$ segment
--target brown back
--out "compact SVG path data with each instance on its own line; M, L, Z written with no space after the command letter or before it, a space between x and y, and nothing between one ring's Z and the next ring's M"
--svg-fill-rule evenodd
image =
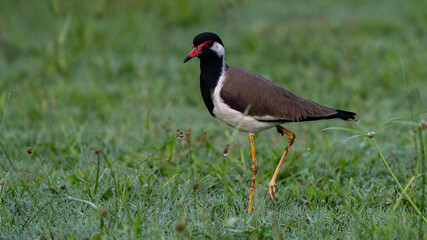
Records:
M303 121L312 118L319 118L326 117L337 114L337 110L318 104L305 98L301 97L286 89L254 73L238 68L229 66L227 70L223 87L220 94L225 103L235 110L243 112L249 107L248 115L253 116L260 120L275 121L273 120L288 121ZM264 118L268 115L274 118Z

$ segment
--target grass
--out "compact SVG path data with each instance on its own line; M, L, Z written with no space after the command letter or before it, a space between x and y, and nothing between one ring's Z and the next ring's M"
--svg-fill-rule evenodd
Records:
M218 2L204 1L45 1L1 1L0 6L0 158L0 239L130 239L153 238L296 239L424 239L427 226L422 217L426 217L425 167L427 134L421 123L427 117L426 108L427 5L414 1L311 1L267 2L223 0ZM213 31L221 36L226 48L228 64L245 68L265 76L301 95L326 105L357 112L360 125L337 121L324 121L300 124L293 123L285 125L297 134L296 141L278 177L278 205L273 207L267 193L268 182L287 142L273 129L257 135L255 141L259 166L253 215L246 214L251 172L249 141L246 136L212 118L203 105L199 91L197 59L182 65L183 59L191 49L192 38L202 31ZM228 154L222 154L227 143L231 145ZM182 137L177 138L176 129L182 131Z

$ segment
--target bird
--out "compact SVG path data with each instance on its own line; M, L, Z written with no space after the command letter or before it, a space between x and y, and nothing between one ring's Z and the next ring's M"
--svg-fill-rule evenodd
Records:
M248 134L250 143L252 159L251 169L252 173L248 208L248 212L252 214L256 178L258 167L255 151L254 135L264 130L275 127L282 136L286 134L289 140L268 186L268 192L273 205L276 205L277 198L276 189L276 180L281 167L295 140L295 134L283 126L285 123L313 121L325 119L338 119L357 122L356 113L348 111L334 109L319 104L306 98L299 96L283 87L259 75L243 69L227 65L225 61L225 50L223 42L217 34L210 32L204 32L194 36L191 52L184 58L184 63L196 57L200 59L200 89L203 100L210 114L228 125Z

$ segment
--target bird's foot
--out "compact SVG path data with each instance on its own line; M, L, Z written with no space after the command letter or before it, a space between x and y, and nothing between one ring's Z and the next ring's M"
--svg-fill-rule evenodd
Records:
M275 183L270 183L269 186L269 193L271 200L274 206L275 204L276 206L276 200L278 199L277 196L275 189L276 185Z

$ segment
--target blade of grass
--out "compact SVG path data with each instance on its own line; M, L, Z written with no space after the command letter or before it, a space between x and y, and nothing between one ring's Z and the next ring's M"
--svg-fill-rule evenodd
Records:
M2 130L4 123L6 115L8 105L10 96L11 96L11 93L9 92L7 97L5 107L3 116L2 120L0 124L0 132L1 134Z
M96 175L95 184L94 195L98 194L97 193L99 178L100 166L100 158L98 154L96 155L97 161L97 166Z
M364 132L357 130L349 128L341 127L331 127L327 128L321 130L323 131L332 130L337 130L349 132L358 134L359 135L366 136L368 135Z
M393 212L394 212L401 201L403 194L406 193L406 192L410 185L416 177L414 175L410 180L408 184L406 186L404 190L405 191L399 194L401 195L399 195L395 204L393 207Z
M70 196L68 196L67 195L68 199L76 201L85 203L87 204L96 210L98 210L97 206L93 203L89 201L82 199L77 198Z
M402 193L403 194L404 194L407 199L424 221L425 222L427 222L426 218L418 208L406 192L398 180L388 164L388 163L381 151L374 137L376 133L372 132L368 132L367 134L363 132L356 130L348 128L340 127L330 127L332 128L327 128L323 130L341 130L343 131L357 133L361 135L366 136L370 138L374 144L378 152L386 167L390 173L392 177L398 185L399 188ZM360 128L365 129L360 124L359 126Z
M388 163L381 151L374 137L370 137L373 142L380 156L390 173L400 189L410 203L414 208L416 211L422 218L426 223L427 221L427 220L423 215L416 205L414 203L409 196L404 190L404 189L398 180L388 164Z
M421 193L421 201L420 211L424 213L425 195L425 187L427 183L426 176L426 156L424 143L423 128L423 122L421 122L418 128L418 132L420 144L420 152L421 172L422 176ZM423 240L424 235L423 226L423 222L421 221L419 228L419 238Z

